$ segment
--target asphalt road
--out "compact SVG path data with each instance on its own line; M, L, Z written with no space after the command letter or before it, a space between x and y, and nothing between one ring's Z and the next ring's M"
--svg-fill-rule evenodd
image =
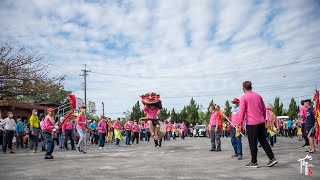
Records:
M117 180L128 179L159 179L163 180L176 179L206 179L210 180L217 179L260 179L283 180L288 179L292 180L297 179L320 179L320 154L313 154L313 177L307 177L303 175L299 175L299 162L297 162L298 157L305 157L305 148L301 147L302 143L290 138L278 138L278 142L273 149L279 163L271 168L266 166L268 159L262 148L259 148L258 161L260 168L256 169L249 169L244 167L250 160L250 155L247 142L243 139L244 153L244 159L240 161L230 157L233 153L229 138L222 138L222 152L209 152L210 146L210 142L208 138L201 138L187 138L186 140L168 141L164 142L161 148L155 148L153 143L147 143L143 142L129 146L121 145L121 147L115 147L112 145L106 145L106 150L100 150L95 146L86 147L88 154L81 154L75 151L63 151L55 149L54 153L55 159L51 160L43 160L44 153L31 153L26 150L19 150L14 154L6 154L0 153L0 180L15 179L15 180L34 179L60 179L64 180L69 179L113 179Z

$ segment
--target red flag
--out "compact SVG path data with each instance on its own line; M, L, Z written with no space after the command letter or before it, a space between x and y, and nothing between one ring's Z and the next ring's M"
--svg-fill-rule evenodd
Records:
M71 108L72 109L71 112L67 113L64 118L64 120L60 123L60 127L62 127L67 121L74 112L74 110L76 106L76 100L75 95L70 94L68 97Z

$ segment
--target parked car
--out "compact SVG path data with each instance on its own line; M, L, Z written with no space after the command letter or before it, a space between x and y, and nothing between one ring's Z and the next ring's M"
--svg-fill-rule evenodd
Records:
M198 125L198 131L195 127L195 129L193 133L194 137L199 136L201 136L206 137L207 133L207 129L206 125Z

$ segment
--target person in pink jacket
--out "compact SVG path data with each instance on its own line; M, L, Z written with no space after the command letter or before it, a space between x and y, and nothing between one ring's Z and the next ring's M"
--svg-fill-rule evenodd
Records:
M172 135L172 130L173 126L171 122L169 121L167 125L166 123L166 134L167 140L171 140L170 139Z
M275 158L271 148L266 138L265 128L266 112L266 108L264 102L262 98L258 93L252 92L252 83L249 81L245 81L243 84L243 92L245 93L240 100L240 105L237 120L234 121L234 124L237 125L244 124L245 119L248 119L248 123L247 128L249 144L252 158L250 163L245 166L249 167L258 168L257 157L257 139L263 148L267 155L270 160L266 166L271 167L278 163L278 162ZM236 130L239 131L239 129Z
M101 117L97 127L97 129L99 133L99 148L100 150L104 149L105 143L105 139L107 132L107 128L106 119L104 115L101 115Z
M44 120L43 129L45 135L46 145L47 143L47 148L46 153L44 159L53 159L52 152L53 154L54 147L54 143L52 137L53 129L59 129L59 127L54 125L55 122L54 117L54 109L52 108L48 108L47 110L48 114L45 118Z
M185 135L187 127L186 126L183 120L182 123L180 127L181 131L181 138L184 139L185 139L185 137L186 133Z
M139 131L140 129L138 123L137 125L137 120L134 120L134 124L132 126L132 130L133 134L132 143L133 144L136 139L136 144L139 144Z

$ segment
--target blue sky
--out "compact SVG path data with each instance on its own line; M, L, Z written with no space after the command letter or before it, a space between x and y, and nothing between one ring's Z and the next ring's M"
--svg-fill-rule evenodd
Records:
M193 0L131 1L79 1L63 0L41 1L5 0L0 2L0 40L12 42L19 46L29 47L39 52L50 64L51 76L57 76L66 73L67 77L65 84L66 89L73 91L79 97L83 97L82 83L83 79L79 75L85 63L92 72L88 77L88 100L96 102L98 114L102 113L101 102L105 102L105 111L112 117L120 116L122 112L129 110L142 94L152 91L160 93L165 107L180 109L194 97L198 103L206 107L212 98L223 107L225 100L242 96L241 83L246 80L251 80L255 90L262 95L266 103L270 103L277 96L281 96L286 106L291 97L295 97L299 100L312 97L315 87L320 85L320 59L307 60L320 56L320 1L301 1L297 0L287 1L252 1L248 0L234 1L197 1ZM296 64L286 65L297 61L303 61Z

